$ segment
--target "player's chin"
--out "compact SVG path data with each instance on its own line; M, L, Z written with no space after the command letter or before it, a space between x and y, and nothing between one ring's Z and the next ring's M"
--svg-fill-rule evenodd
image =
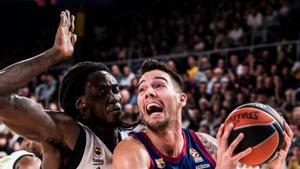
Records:
M169 126L170 122L169 119L164 119L166 120L159 120L161 121L156 120L155 122L146 122L146 124L150 130L151 129L153 131L161 131L165 129Z
M112 127L119 127L121 122L120 121L119 119L113 119L109 120L107 124Z
M109 115L107 119L107 122L111 125L115 125L116 127L119 123L120 125L121 117L120 119L121 115L121 111L120 113L116 113L110 114Z

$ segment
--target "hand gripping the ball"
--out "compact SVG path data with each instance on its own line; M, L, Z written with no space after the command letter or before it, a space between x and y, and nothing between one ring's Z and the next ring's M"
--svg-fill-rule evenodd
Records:
M222 124L219 129L217 135L217 144L218 148L217 153L217 164L216 169L233 169L237 168L237 166L240 160L241 159L251 153L252 149L251 147L250 147L243 151L237 154L233 153L238 144L240 143L244 136L241 132L236 139L229 145L228 144L228 138L232 130L234 125L231 123L227 125Z

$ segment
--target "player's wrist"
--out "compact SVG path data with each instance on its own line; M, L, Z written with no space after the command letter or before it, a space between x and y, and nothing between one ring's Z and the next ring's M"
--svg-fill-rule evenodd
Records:
M53 47L46 51L50 57L52 62L53 62L53 64L57 63L66 59L66 58L63 53L62 50L54 46Z

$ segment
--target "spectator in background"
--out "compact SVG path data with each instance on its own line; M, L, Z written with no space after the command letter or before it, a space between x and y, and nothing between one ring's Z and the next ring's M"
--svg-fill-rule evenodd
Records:
M263 19L264 19L262 14L257 9L253 8L252 7L249 11L248 15L246 16L247 18L247 24L251 31L251 44L253 44L261 41L262 34L261 29L263 25Z
M119 65L114 64L114 65L111 66L111 70L112 74L116 79L118 83L120 83L123 77L122 72L121 73Z
M168 68L173 71L176 72L177 72L177 66L174 60L170 59L169 59L166 64L167 64Z
M138 88L138 82L137 78L135 78L131 81L131 85L130 92L131 96L129 102L131 104L134 106L137 106L137 102Z
M131 81L135 78L135 74L132 71L129 65L125 65L123 68L123 76L120 81L120 85L121 87L130 88L131 86Z
M285 14L286 16L289 10L289 1L287 0L283 0L281 3L281 8L280 6L279 12L280 14L285 16Z
M124 88L120 90L121 100L122 106L127 105L125 104L129 103L131 96L131 94L127 88Z
M219 49L226 48L230 45L229 44L228 40L227 35L225 32L225 31L222 31L218 33L215 39L214 45L214 49Z
M47 109L49 104L49 103L53 95L57 88L56 89L57 82L51 74L45 74L41 76L41 79L42 83L37 86L35 90L35 97L37 101L38 102L42 103Z
M194 80L195 75L196 75L199 70L199 66L197 65L197 61L195 56L194 56L191 55L187 57L187 62L188 68L186 72L187 74L190 79L190 80Z
M239 46L243 44L244 31L243 29L238 22L234 22L233 28L230 31L229 29L228 36L228 37L231 42L229 43L233 45L231 46Z
M221 86L220 87L222 86L221 83L226 82L228 82L228 79L225 75L224 77L224 73L223 69L222 69L218 67L216 67L215 69L214 67L213 74L211 81L209 82L207 88L208 86L208 93L211 94L212 94L214 89L212 88L217 88L218 85L214 85L217 83Z
M291 155L288 160L289 160L288 163L289 161L288 169L299 169L300 167L300 143L299 141L296 145L291 148Z
M193 38L193 42L194 46L193 44L193 49L196 51L202 51L204 50L206 46L205 42L203 38L197 35L194 35Z
M183 33L179 33L177 36L177 42L172 51L172 53L182 53L187 51L187 46L185 40L186 42L185 37Z
M233 54L231 56L230 54L229 63L229 70L238 75L241 75L242 73L243 66L240 62L238 56L239 55Z
M253 30L257 30L262 27L263 21L263 16L257 9L253 8L251 10L250 8L249 14L247 16L247 25Z
M200 122L200 127L204 125L208 126L209 127L208 134L211 135L215 135L215 132L217 131L214 130L216 125L219 125L215 119L215 115L213 111L209 109L206 109L204 113L203 111L203 117L202 115L203 119Z

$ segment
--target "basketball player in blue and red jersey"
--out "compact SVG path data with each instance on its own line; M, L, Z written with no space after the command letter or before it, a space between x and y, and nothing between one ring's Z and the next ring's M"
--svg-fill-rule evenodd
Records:
M164 63L149 59L145 61L141 66L138 86L138 109L143 119L147 126L146 130L132 135L118 144L113 155L113 169L207 169L237 169L238 161L252 151L251 147L237 154L233 154L233 151L243 138L243 134L240 134L229 146L227 142L228 137L233 127L232 123L228 128L221 125L217 135L217 144L215 139L207 134L199 133L186 129L182 129L182 110L187 101L187 96L183 91L183 83L180 77L175 73L168 69ZM272 168L282 169L286 154L291 142L292 133L286 124L287 132L285 136L286 145L277 158L273 161Z

